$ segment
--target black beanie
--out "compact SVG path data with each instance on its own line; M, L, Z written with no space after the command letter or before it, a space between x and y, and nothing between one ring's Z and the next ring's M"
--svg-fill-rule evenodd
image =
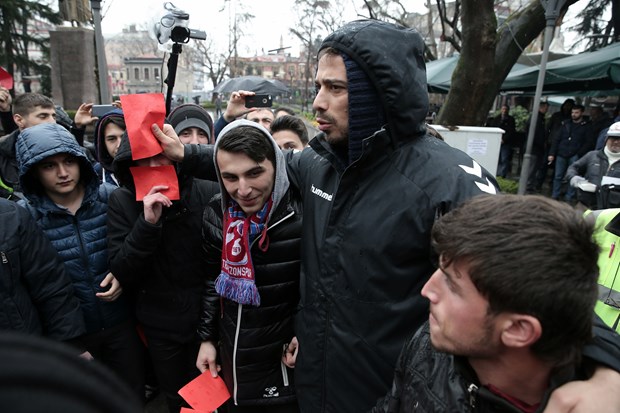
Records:
M385 118L377 92L364 72L356 62L344 53L341 53L345 65L348 85L348 98L349 120L348 132L349 138L349 145L348 164L358 159L362 152L362 143L363 139L368 138L382 127L385 123Z

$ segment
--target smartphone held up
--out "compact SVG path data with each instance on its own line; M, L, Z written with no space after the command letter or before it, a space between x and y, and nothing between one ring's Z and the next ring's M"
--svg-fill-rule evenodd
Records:
M262 107L272 107L272 96L267 94L255 94L257 95L249 96L245 96L245 108Z

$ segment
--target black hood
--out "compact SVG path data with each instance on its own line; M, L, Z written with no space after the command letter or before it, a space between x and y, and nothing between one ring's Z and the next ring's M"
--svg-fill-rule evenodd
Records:
M425 120L428 110L428 98L423 39L415 29L375 20L360 20L348 23L327 37L323 42L320 49L331 47L344 53L356 62L367 76L377 93L386 118L388 132L393 140L408 140L414 137L423 135L426 131Z
M111 172L113 159L108 152L104 140L105 137L104 132L106 126L110 123L111 119L124 119L124 115L121 109L114 109L101 117L97 122L95 126L94 137L95 154L97 159L103 168Z
M112 170L116 178L119 182L119 185L125 187L135 190L133 179L133 177L129 168L136 165L135 161L132 158L132 152L127 132L125 132L122 137L120 146L112 163ZM179 166L176 162L172 162L177 172L180 187L185 186L187 182L191 177L187 175L181 175Z

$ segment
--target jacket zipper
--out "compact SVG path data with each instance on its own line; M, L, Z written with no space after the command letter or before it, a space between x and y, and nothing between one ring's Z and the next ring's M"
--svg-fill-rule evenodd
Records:
M237 326L236 327L234 343L233 352L233 396L235 405L238 405L237 400L237 394L238 388L236 366L236 356L238 344L238 340L240 328L242 309L243 304L238 304Z
M238 312L233 351L233 398L235 405L238 405L237 400L238 385L237 380L236 361L236 357L240 327L242 311L243 304L238 304ZM296 213L293 211L276 222L272 225L268 226L267 231L271 229L284 221ZM283 371L283 379L285 376L286 370L285 365L281 362ZM256 237L249 248L251 249L259 237ZM288 386L288 377L286 374L285 386Z
M473 411L474 408L475 410L476 402L476 394L478 390L478 387L474 384L473 383L468 386L467 391L469 394L469 403Z
M83 262L85 271L88 275L92 275L89 269L90 267L89 263L88 254L85 246L83 236L79 224L79 222L76 215L71 215L79 242L81 253L81 258ZM92 284L92 280L94 280L94 276L90 277L86 280L93 294L95 301L95 305L99 319L99 327L101 330L105 330L104 323L104 319L101 307L98 302L98 299L96 295L97 292L94 288Z
M286 366L282 360L281 362L281 366L283 381L284 386L287 387L289 386L288 374L287 371ZM285 354L288 347L288 345L286 342L283 346L283 354Z

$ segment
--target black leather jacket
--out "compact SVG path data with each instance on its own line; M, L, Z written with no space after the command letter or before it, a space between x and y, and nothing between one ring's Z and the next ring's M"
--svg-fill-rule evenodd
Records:
M435 350L431 345L428 321L406 343L397 363L393 385L389 393L372 409L372 413L421 412L464 412L522 413L522 411L486 388L480 385L475 373L465 359ZM582 378L572 366L564 369L553 377L549 388L537 412L543 411L552 390L569 381Z

